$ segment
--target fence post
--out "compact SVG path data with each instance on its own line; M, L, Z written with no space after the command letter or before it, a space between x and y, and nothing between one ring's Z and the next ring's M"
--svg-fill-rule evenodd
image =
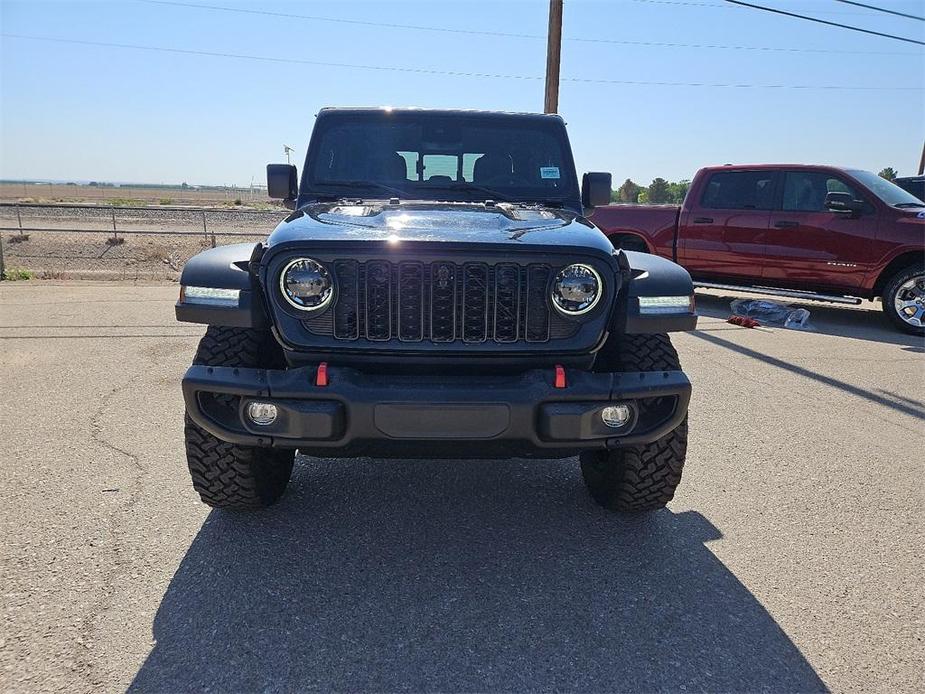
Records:
M16 207L17 217L20 237L21 236L23 235L22 223L21 216L20 207L17 203Z
M115 209L113 208L111 211L112 216L112 220L113 236L114 240L118 241L118 237L116 223Z
M3 243L2 234L0 234L0 280L5 279L5 267L3 251Z
M202 211L202 225L204 237L204 241L208 243L208 237L207 226L206 215L205 211Z

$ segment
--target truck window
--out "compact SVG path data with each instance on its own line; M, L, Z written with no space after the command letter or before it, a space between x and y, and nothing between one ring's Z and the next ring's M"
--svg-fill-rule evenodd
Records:
M773 193L775 173L771 171L730 171L713 173L710 177L700 201L701 207L713 209L743 209L766 210L772 209Z
M855 200L863 201L856 191L840 179L830 174L822 172L807 172L786 172L784 182L782 210L790 211L825 212L825 197L830 192L843 192L851 194Z

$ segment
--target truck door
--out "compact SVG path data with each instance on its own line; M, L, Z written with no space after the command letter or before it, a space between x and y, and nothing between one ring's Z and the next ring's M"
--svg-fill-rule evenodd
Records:
M773 203L777 172L769 170L709 171L699 200L695 200L682 215L678 247L678 261L697 278L743 282L757 281L760 277L771 210Z
M876 209L856 188L834 171L793 170L784 172L780 205L772 212L766 252L767 258L763 278L777 285L795 288L848 291L857 290L871 267L871 243L876 236L877 216ZM857 215L829 211L824 204L827 192L849 192L857 200L865 202L865 209Z

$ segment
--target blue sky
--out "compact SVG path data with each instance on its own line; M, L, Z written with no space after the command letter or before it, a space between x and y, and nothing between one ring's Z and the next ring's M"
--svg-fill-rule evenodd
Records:
M505 75L496 79L263 61L51 42L0 37L0 177L241 185L263 180L265 163L283 160L282 144L293 145L300 168L316 111L324 105L404 105L542 111L546 40L386 27L399 24L545 36L548 7L546 0L511 2L304 2L188 0L190 4L313 16L307 19L143 2L17 2L2 0L2 33L357 65ZM922 47L728 5L719 0L625 0L606 2L565 0L560 111L567 120L579 170L611 170L616 181L689 178L702 164L776 161L845 164L876 170L891 165L904 174L915 173L925 136L925 56ZM925 41L925 24L828 0L751 0L758 3ZM879 90L702 87L577 82L573 79L687 83L875 87ZM869 4L925 15L922 0L864 0ZM748 46L750 50L599 43L588 40ZM373 24L322 21L320 17Z

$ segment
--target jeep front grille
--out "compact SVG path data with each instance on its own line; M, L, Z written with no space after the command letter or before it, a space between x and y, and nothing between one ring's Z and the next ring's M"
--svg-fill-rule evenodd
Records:
M573 335L578 327L577 323L551 312L547 296L552 270L547 264L529 264L468 262L464 263L373 260L338 260L333 263L337 292L333 308L320 316L303 319L304 326L313 334L332 336L339 340L352 340L451 343L515 343L519 342L540 343Z

